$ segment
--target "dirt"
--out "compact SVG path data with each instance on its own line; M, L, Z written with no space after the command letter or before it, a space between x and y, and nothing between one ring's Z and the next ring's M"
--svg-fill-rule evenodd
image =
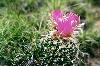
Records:
M90 66L100 66L100 58L91 58L90 60L89 58Z

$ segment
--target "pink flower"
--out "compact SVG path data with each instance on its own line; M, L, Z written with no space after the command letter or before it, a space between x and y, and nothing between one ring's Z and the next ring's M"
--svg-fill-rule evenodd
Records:
M60 10L54 10L54 12L53 10L51 14L52 16L53 22L57 31L57 34L62 37L68 37L72 35L75 29L76 29L80 22L80 16L79 16L73 12L70 12L66 14L64 14L64 12Z

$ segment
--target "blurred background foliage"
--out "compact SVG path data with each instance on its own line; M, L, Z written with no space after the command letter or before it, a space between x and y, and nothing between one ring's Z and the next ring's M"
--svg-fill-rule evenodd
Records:
M10 66L18 66L19 63L19 66L23 66L23 64L24 64L29 60L33 53L34 49L34 40L39 40L37 39L41 37L41 34L44 34L51 29L48 27L50 18L50 16L49 15L52 10L57 9L61 9L65 11L66 12L73 11L79 14L81 18L82 21L80 22L84 22L86 23L84 27L84 32L80 35L79 39L80 45L80 49L85 52L89 53L92 57L96 56L95 49L96 49L100 48L100 36L99 31L100 27L98 28L96 24L98 20L100 23L99 18L100 16L97 14L100 14L99 10L100 4L100 0L0 0L0 64L2 65L4 64Z

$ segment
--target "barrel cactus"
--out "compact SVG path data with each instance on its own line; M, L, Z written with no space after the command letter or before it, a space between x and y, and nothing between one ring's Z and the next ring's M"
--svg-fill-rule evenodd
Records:
M79 31L81 27L84 24L82 23L81 25L80 21L80 17L76 14L74 12L70 12L66 14L62 13L64 12L60 10L54 10L53 12L52 10L51 17L53 28L53 30L49 32L41 38L37 40L36 39L35 46L35 47L33 55L31 60L33 60L32 63L28 63L35 66L78 66L80 61L80 57L79 56L81 52L79 49L79 43L77 38L75 37L79 35Z

